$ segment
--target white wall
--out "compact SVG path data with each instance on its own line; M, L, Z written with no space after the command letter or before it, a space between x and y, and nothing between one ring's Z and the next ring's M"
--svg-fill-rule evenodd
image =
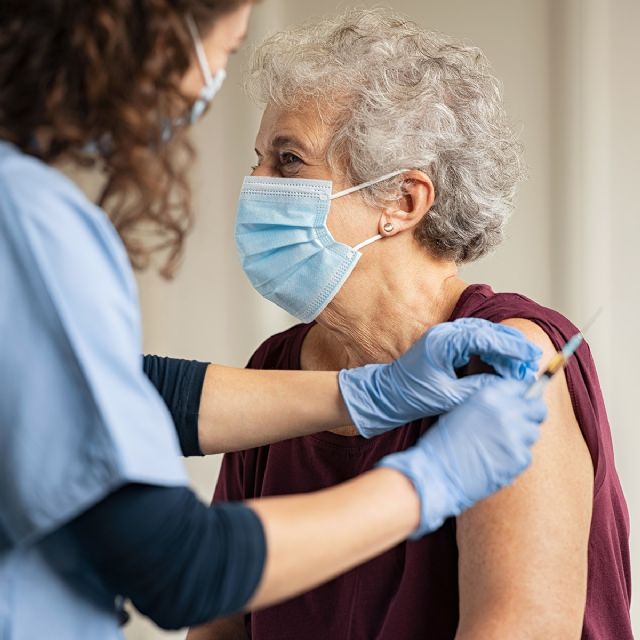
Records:
M427 27L464 38L484 48L504 83L509 113L521 125L531 179L522 187L507 241L496 254L464 270L468 281L488 282L497 289L519 291L568 314L579 324L598 306L605 303L605 312L591 335L610 412L619 470L632 514L634 532L640 503L640 474L635 463L640 437L635 427L634 384L634 324L640 312L640 292L635 275L640 265L636 243L640 235L640 213L637 200L640 98L638 83L640 4L634 0L395 0L393 6ZM259 297L246 282L234 253L233 220L238 189L254 158L252 150L259 115L244 99L238 85L243 54L231 63L228 81L208 117L193 133L201 156L193 176L198 216L196 229L189 241L188 254L178 278L169 285L148 274L140 279L147 351L242 366L261 339L290 323L286 315ZM349 5L331 0L265 0L254 12L249 42L259 40L266 32ZM188 462L194 484L204 498L210 497L220 461L209 459ZM137 621L126 630L130 640L166 637L149 625ZM636 571L640 570L640 558L633 538L633 557Z

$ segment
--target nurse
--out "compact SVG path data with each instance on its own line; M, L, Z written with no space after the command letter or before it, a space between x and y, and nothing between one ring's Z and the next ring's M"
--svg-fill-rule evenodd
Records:
M204 111L223 81L227 58L244 37L251 6L246 0L105 0L98 3L81 0L5 0L0 11L0 346L0 639L121 639L122 600L128 597L139 610L167 629L193 625L242 609L263 607L307 590L411 537L418 538L510 482L526 468L546 410L542 401L523 398L541 354L516 331L481 321L462 321L434 326L407 354L394 363L336 372L276 372L178 366L177 385L193 394L193 376L200 376L199 415L191 415L189 395L165 391L175 420L143 371L138 300L130 263L141 266L158 244L170 253L166 271L172 272L190 221L184 161L189 148L183 133ZM374 470L342 485L318 493L207 507L189 490L179 453L231 451L352 423L367 438L425 415L443 416L414 448L384 458ZM56 167L60 163L98 163L107 179L100 206L94 205ZM473 353L479 355L500 374L457 378L454 369L466 364Z

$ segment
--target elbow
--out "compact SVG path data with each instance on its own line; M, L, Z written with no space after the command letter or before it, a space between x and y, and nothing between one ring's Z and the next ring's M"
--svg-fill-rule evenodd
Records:
M188 625L183 620L171 614L171 612L151 610L147 610L139 609L140 613L151 620L156 626L165 631L178 631L186 627Z
M167 606L166 603L152 602L148 602L142 603L133 601L134 605L142 615L148 618L161 629L165 631L177 631L186 627L193 622L189 615L185 615L185 613L174 606Z
M161 629L165 631L178 631L187 627L203 625L214 620L217 616L212 613L208 615L195 614L191 611L187 611L179 610L174 607L166 606L161 607L142 607L138 608L139 612L150 620Z
M141 614L147 617L163 630L168 631L175 631L190 627L195 627L206 624L223 617L237 613L237 607L224 598L222 593L213 589L203 589L173 588L169 585L160 592L145 594L145 598L131 598L132 603Z

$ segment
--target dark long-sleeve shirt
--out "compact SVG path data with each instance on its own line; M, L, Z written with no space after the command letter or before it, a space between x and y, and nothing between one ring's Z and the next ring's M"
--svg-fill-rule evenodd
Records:
M129 484L109 496L69 524L66 528L96 571L114 593L129 598L138 609L163 628L174 629L203 623L217 617L241 610L254 593L262 574L266 555L265 538L261 523L255 513L239 502L207 508L189 489ZM164 400L173 418L183 455L202 455L198 442L198 419L200 400L207 363L145 355L143 364L145 372Z
M176 428L183 456L203 456L198 441L198 418L201 394L208 363L148 355L143 357L143 368L146 375L161 395L171 414Z
M136 608L163 628L172 629L201 624L214 618L241 610L252 596L261 578L266 551L262 526L256 514L241 503L230 503L208 508L186 487L164 487L129 484L114 493L66 526L68 531L93 568L113 594L129 598Z

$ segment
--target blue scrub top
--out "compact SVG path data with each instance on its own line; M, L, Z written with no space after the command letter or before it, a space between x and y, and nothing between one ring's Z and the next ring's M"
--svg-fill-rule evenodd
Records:
M26 549L128 481L169 486L187 484L173 422L163 402L142 371L139 303L134 278L123 244L104 212L90 202L70 180L54 169L0 141L0 560L5 549ZM0 561L0 584L3 579Z

